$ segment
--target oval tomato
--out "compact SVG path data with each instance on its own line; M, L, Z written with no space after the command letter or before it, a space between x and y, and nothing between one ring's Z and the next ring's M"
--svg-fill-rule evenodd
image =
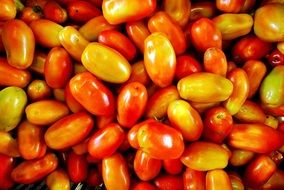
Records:
M67 161L66 159L67 165L67 171L71 181L75 182L76 183L82 182L87 178L88 168L88 163L86 157L86 155L78 155L71 151L67 156Z
M14 167L14 159L12 157L1 154L0 155L0 160L1 164L0 169L0 189L11 189L15 182L12 179L10 175Z

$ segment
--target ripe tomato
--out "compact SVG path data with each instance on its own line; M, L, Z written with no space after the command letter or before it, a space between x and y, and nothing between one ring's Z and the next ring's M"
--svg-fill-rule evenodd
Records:
M12 179L10 175L14 167L14 161L13 157L8 156L1 154L0 155L0 163L1 161L0 170L0 189L7 189L11 188L14 184L15 183Z
M66 159L67 165L67 171L71 181L75 182L76 183L82 182L87 178L88 168L88 163L86 157L86 155L78 155L72 151L67 155L67 161Z

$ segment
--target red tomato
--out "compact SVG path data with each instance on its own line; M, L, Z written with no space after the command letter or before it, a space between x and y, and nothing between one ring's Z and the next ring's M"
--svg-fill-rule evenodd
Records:
M182 176L172 175L159 175L154 181L154 182L156 186L159 190L180 190L184 189L183 183L183 179Z
M183 169L183 164L179 158L177 159L171 159L163 160L163 167L165 171L169 174L176 175L181 173Z
M88 175L86 181L89 186L97 186L99 185L103 182L101 174L97 168L89 168Z
M238 13L242 8L245 2L245 0L229 0L225 1L221 0L216 0L216 6L220 11L225 12L234 13Z
M202 71L201 63L195 58L193 57L195 56L185 54L177 57L177 61L175 74L175 78L178 80L189 75L193 73L200 72Z
M187 168L183 174L183 176L184 190L205 190L205 177L206 173L201 171L197 171L189 168Z
M65 101L71 112L75 113L83 111L85 111L85 109L73 96L70 89L70 84L68 83L65 88L64 95Z
M221 75L222 76L226 76L227 70L227 63L226 56L222 50L216 47L211 47L213 48L209 48L205 51L203 59L204 65L204 69L205 71Z
M34 20L40 19L42 16L41 8L40 8L36 6L37 7L25 7L22 11L21 16L20 14L20 19L24 21L27 24L29 24Z
M78 155L71 151L67 156L67 169L70 180L74 182L75 183L83 182L87 177L88 169L88 163L85 155Z
M101 159L112 155L112 154L116 152L116 151L123 142L125 137L125 134L123 130L119 125L115 123L112 123L107 125L93 134L90 138L88 144L88 151L91 156Z
M55 1L48 1L45 5L43 9L43 13L45 18L52 21L60 24L64 23L67 19L67 11L62 7Z
M141 182L143 181L139 182L135 184L131 187L131 190L156 190L155 186L148 182Z
M69 82L71 93L76 100L88 111L95 115L110 115L114 113L115 109L115 102L114 97L112 93L105 85L89 72L85 72L75 75Z
M14 159L12 157L1 154L0 155L0 163L1 161L0 170L0 189L7 189L11 188L14 184L14 182L11 177L10 175L14 167Z

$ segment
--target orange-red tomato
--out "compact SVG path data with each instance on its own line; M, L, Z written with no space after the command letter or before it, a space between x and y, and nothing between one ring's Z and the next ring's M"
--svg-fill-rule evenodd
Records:
M183 138L181 133L175 129L165 124L155 121L157 122L153 122L145 123L143 124L138 131L137 136L139 146L141 150L149 154L149 156L158 159L174 159L179 158L182 154L184 150L184 145Z
M206 190L215 190L220 189L233 190L233 188L229 177L225 171L223 170L210 170L212 171L208 171L206 175Z
M194 56L185 54L184 55L178 56L176 61L177 61L175 74L175 78L178 80L189 75L193 73L201 72L202 71L202 67L201 64Z
M18 145L18 141L12 137L12 135L8 132L4 131L0 131L0 154L3 154L7 156L15 157L19 157L20 155Z
M184 188L183 183L183 177L180 175L159 175L154 181L156 187L160 190L180 190Z
M232 152L232 154L230 158L230 164L233 166L241 166L246 164L249 163L254 156L255 154L254 152L240 149L234 149L230 152Z
M217 9L215 5L215 2L207 1L203 1L205 2L194 2L191 4L190 17L190 21L195 21L203 17L210 18L211 18L216 15Z
M142 84L146 87L150 82L151 81L147 73L144 63L144 61L139 61L131 65L131 74L129 78L124 84L127 84L133 82L138 82Z
M241 9L243 6L245 2L245 0L225 0L227 1L220 0L216 0L216 6L219 10L223 12L238 13Z
M102 172L103 180L104 184L108 190L124 190L129 189L130 185L130 175L129 173L127 164L123 156L119 153L116 153L112 155L112 156L104 158L102 161Z
M64 23L67 19L68 18L67 11L62 7L55 1L48 1L44 6L43 11L44 17L47 19L60 24Z
M0 155L0 160L1 164L0 169L0 189L11 189L15 182L12 179L10 175L14 167L14 161L13 157L8 156L1 154Z
M284 171L279 169L277 169L271 177L263 187L263 188L270 189L279 189L279 190L284 188Z
M117 115L113 114L110 114L112 115L101 116L97 116L96 119L96 126L100 129L105 127L106 125L111 123L115 121L115 116Z
M87 178L88 168L88 163L86 157L86 155L78 155L71 151L67 156L67 161L66 159L67 167L67 171L71 181L75 182L76 183L82 182Z
M51 89L44 80L35 79L29 84L27 88L27 92L28 98L32 101L37 101L50 98L51 94Z
M91 156L95 158L101 159L110 156L116 152L116 151L123 142L126 136L123 130L119 125L115 123L112 123L107 125L101 129L95 132L90 138L88 142L88 151Z
M94 168L89 168L88 175L86 181L86 182L88 185L94 187L92 186L97 186L101 185L103 180L102 181L101 171L99 171L96 167Z
M136 82L132 82L123 87L118 96L117 101L117 115L118 113L117 117L118 123L124 127L128 127L129 128L133 126L140 118L144 112L146 105L148 97L146 87L140 83Z
M20 17L20 19L26 23L26 24L30 24L33 21L39 19L43 16L42 13L42 9L37 6L33 7L25 7L22 11Z
M49 127L45 133L44 137L46 143L50 148L58 150L68 148L79 143L80 142L87 136L93 127L94 123L93 119L92 118L88 113L84 112L80 112L66 116L59 120Z
M54 190L52 189L69 190L70 188L70 181L68 176L64 170L62 169L57 169L48 175L46 179L46 184L49 189Z
M13 0L3 0L1 1L0 14L0 21L5 21L10 20L15 18L17 13L17 9L15 8L17 8Z
M223 51L220 49L216 47L212 47L207 49L204 54L203 61L204 69L205 71L221 75L222 76L226 76L227 70L227 62L226 57Z
M70 84L68 83L65 88L64 94L65 100L66 103L71 112L76 113L82 111L86 110L85 109L73 96L70 89Z
M155 178L160 172L162 165L162 161L151 157L145 152L144 153L141 149L137 150L134 160L134 165L133 163L135 174L143 181L148 181Z
M115 109L115 103L114 96L112 93L105 85L89 72L84 72L76 75L69 81L70 89L71 93L76 100L88 111L95 115L111 115L114 113Z
M155 186L153 185L149 182L146 182L142 181L137 183L132 186L131 185L131 190L156 190Z
M240 109L234 116L237 120L243 123L264 123L265 121L266 116L263 109L262 109L260 105L252 101L248 100L246 100L243 105L242 105Z
M169 174L176 175L181 173L183 169L183 165L184 166L180 159L179 158L177 159L171 159L163 160L163 169Z
M188 168L187 167L183 174L183 178L184 190L205 190L205 177L206 173L202 171L199 171Z
M155 32L150 35L145 39L144 44L144 61L146 70L149 76L154 83L160 87L164 87L169 86L172 82L174 77L176 66L176 58L174 49L170 41L164 33L159 32Z
M57 168L58 164L58 158L53 153L49 153L44 156L44 157L37 159L32 160L24 161L14 168L11 174L12 179L17 183L28 184L34 183L41 180L46 176Z

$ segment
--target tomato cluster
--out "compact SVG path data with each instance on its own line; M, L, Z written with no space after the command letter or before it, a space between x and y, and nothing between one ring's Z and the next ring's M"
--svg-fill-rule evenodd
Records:
M0 0L0 189L12 189L18 184L32 184L44 180L50 190L69 190L72 183L84 183L92 187L103 186L109 190L242 190L284 190L283 158L284 152L284 0L206 0L202 1L186 0Z

